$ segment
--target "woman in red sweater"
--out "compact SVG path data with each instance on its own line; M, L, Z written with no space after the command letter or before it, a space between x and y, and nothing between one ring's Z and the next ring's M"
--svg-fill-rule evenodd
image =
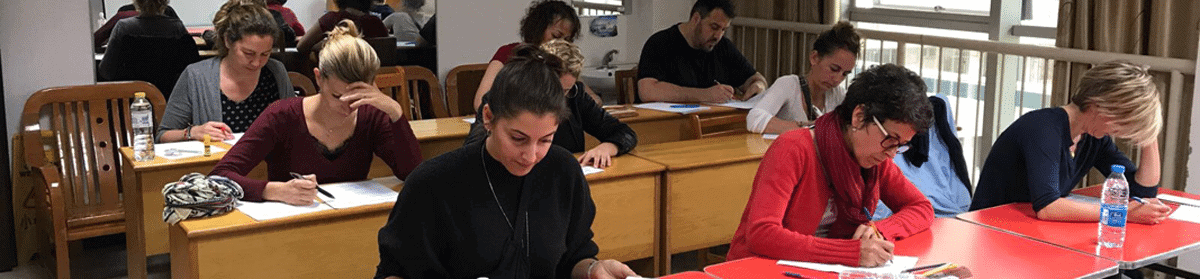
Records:
M932 122L932 108L925 95L926 87L918 75L900 66L889 64L873 67L858 75L849 87L845 100L834 111L817 119L814 128L793 130L780 136L764 155L754 181L752 192L728 254L730 260L754 256L767 258L871 267L880 265L892 258L893 240L906 237L928 228L933 216L931 204L892 162L892 157L908 149L906 145L913 135L928 128ZM897 211L891 217L872 223L869 216L880 200Z

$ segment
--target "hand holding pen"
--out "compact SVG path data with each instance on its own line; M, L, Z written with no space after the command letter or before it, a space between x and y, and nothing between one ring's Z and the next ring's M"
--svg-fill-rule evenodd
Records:
M714 85L706 90L710 93L707 100L704 100L704 102L723 103L728 101L734 99L735 93L735 89L731 86L722 84L718 81L714 79Z
M205 134L209 135L216 140L224 140L233 139L233 135L229 126L221 122L211 121L200 125L191 127L188 131L190 133L190 137L197 140L201 139Z
M1148 199L1153 202L1147 202L1147 199L1143 199L1138 197L1131 196L1132 199L1142 204L1142 205L1135 207L1129 207L1129 211L1127 217L1130 222L1145 224L1156 224L1160 223L1170 215L1172 208L1164 204L1157 199Z
M314 187L318 192L327 197L331 199L336 198L332 194L321 188L320 186L316 185L315 175L303 176L299 174L294 172L290 172L291 176L296 179L309 180L314 183Z

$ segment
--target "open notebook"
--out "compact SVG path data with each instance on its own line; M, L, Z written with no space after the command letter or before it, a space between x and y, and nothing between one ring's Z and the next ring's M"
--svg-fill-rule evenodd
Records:
M327 210L348 208L381 203L394 203L398 197L398 193L385 185L397 185L400 180L392 176L389 177L363 181L325 184L319 186L331 194L336 198L330 198L318 193L318 196L321 200L305 206L296 206L274 201L260 202L254 202L240 201L237 209L255 220L261 221Z

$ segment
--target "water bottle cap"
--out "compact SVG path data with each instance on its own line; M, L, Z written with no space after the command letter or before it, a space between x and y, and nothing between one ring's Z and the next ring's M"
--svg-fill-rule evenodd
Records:
M145 98L146 94L145 92L136 92L135 94L134 92L134 97L137 98Z
M1114 172L1120 173L1124 173L1125 171L1125 166L1117 164L1115 164L1111 166L1111 170Z

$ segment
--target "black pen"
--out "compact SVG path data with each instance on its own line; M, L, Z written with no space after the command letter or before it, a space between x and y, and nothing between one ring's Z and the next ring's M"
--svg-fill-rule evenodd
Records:
M811 278L812 277L807 277L797 273L791 272L784 272L784 275L789 277L805 279Z
M336 198L331 194L325 190L318 186L316 186L316 190L320 193L332 199ZM297 173L293 172L290 172L290 174L293 178L298 179L306 179L301 175Z
M939 264L935 264L929 265L916 267L901 271L903 272L901 273L908 273L916 271L924 270L942 266L942 265L946 265L948 263L937 263Z

